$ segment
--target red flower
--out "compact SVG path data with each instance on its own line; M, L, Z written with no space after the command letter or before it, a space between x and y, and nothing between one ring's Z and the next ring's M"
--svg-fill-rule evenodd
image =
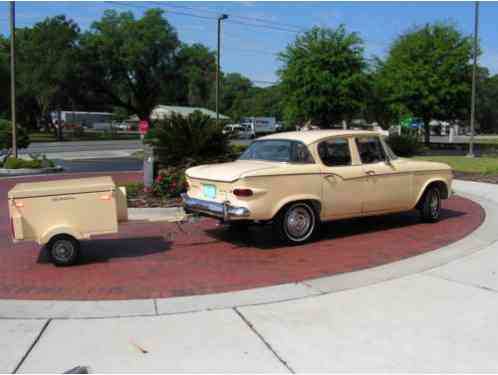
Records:
M144 193L148 193L152 192L152 189L149 187L144 187Z

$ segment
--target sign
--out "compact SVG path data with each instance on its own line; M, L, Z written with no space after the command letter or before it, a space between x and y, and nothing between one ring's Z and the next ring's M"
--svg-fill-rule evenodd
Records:
M149 128L149 123L146 121L143 120L139 122L139 130L142 135L144 135L148 132Z

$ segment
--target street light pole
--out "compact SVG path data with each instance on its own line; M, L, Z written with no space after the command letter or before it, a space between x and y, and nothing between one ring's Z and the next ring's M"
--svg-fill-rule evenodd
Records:
M219 106L220 84L220 37L221 21L227 19L229 15L223 14L217 18L217 53L216 76L216 123L218 126L219 122Z
M478 39L479 17L479 1L475 1L475 22L473 52L473 62L472 85L471 110L470 126L471 130L471 135L470 140L468 157L474 157L474 141L475 125L476 85L477 60L478 48Z
M17 143L16 124L16 98L15 75L15 2L11 0L10 5L10 67L11 89L11 111L12 133L12 153L14 158L18 157Z

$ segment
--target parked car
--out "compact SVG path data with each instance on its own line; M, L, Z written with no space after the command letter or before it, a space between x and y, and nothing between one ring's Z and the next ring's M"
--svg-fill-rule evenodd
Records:
M186 175L189 189L182 197L186 211L218 218L231 224L234 228L245 229L251 223L272 223L277 234L285 241L292 244L302 243L312 238L320 222L339 219L382 214L418 209L424 221L435 222L440 218L441 200L450 197L453 172L447 164L406 159L397 157L377 132L345 130L317 130L308 132L288 132L265 136L253 142L237 161L226 163L196 166L188 169Z
M222 131L222 135L223 134L230 138L237 138L239 133L239 132L243 130L242 126L238 124L229 124L225 125Z

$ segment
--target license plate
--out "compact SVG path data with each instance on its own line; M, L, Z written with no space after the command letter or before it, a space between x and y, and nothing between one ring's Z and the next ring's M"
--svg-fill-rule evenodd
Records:
M209 199L214 199L216 198L217 190L215 185L203 185L203 196Z

